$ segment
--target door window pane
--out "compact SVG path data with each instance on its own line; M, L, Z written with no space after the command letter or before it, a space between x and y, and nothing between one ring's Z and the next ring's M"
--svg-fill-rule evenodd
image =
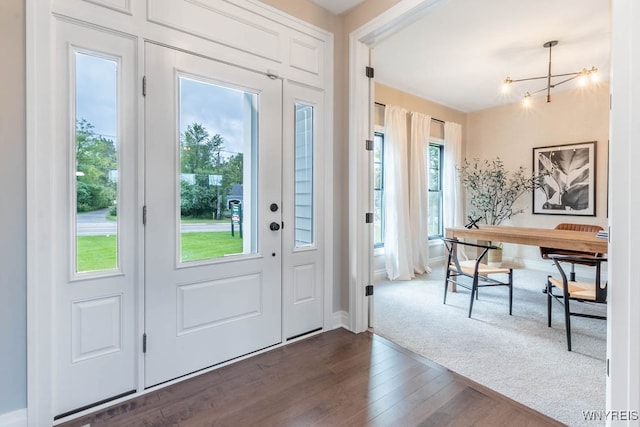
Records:
M313 106L295 103L295 184L294 189L295 247L301 247L313 245L314 241L314 221L313 214L314 210L313 189L313 151L314 147L313 140Z
M178 144L180 163L179 183L180 189L179 207L180 217L180 262L198 261L233 255L257 252L257 199L257 95L188 77L180 76L179 81L179 119L180 133Z
M75 62L75 168L76 256L76 272L80 273L105 270L118 269L118 220L117 211L118 189L118 61L83 53L76 52L74 56Z

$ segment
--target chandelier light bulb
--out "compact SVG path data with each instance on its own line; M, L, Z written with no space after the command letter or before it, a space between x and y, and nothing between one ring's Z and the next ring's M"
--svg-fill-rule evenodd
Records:
M580 74L579 73L578 80L578 84L580 87L584 87L588 82L588 79L589 71L585 69L584 68Z
M524 96L523 102L523 106L525 107L529 107L531 104L531 96L529 92L527 92Z
M512 80L508 77L505 79L504 79L502 87L502 93L508 93L510 89L510 85L512 82Z

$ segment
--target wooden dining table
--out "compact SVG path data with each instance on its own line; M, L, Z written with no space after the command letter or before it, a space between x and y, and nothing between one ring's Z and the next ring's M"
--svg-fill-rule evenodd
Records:
M479 225L479 228L452 227L445 230L445 236L451 238L464 238L482 241L511 243L550 248L591 252L603 254L608 253L608 239L597 237L596 233L590 232L529 227Z
M483 243L489 242L496 243L511 243L550 248L590 252L604 254L608 253L608 239L597 237L596 233L579 231L529 227L478 225L479 228L454 227L445 229L445 236L449 238L458 238L471 239ZM452 285L450 290L456 293L456 286Z

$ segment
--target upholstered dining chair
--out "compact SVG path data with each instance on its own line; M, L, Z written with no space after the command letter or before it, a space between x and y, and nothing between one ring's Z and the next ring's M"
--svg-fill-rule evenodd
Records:
M564 308L565 325L568 351L571 351L571 316L599 319L606 319L606 315L572 311L571 306L574 302L579 303L586 303L607 304L607 281L602 279L602 264L608 261L605 257L597 256L573 256L552 254L548 256L554 261L559 273L559 277L548 276L547 285L547 296L548 326L551 327L552 319L552 303L553 299L563 304ZM577 281L568 277L565 268L569 265L579 264L588 266L590 273L588 279Z
M444 291L444 299L443 303L446 304L447 295L449 283L458 285L471 291L470 303L468 317L471 317L474 302L474 298L478 300L478 289L481 287L498 286L506 286L509 290L509 314L512 315L513 287L513 272L511 268L506 268L494 267L481 262L487 253L489 249L497 249L496 246L469 243L460 241L454 238L443 238L444 243L448 253L448 257ZM463 248L476 250L477 254L476 259L467 259L461 260L461 253L465 252ZM507 275L507 281L501 281L489 276L498 274ZM466 277L464 281L459 279Z
M578 251L559 249L540 247L540 254L543 259L550 259L551 254L574 256L575 257L588 256L600 256L600 254L589 252ZM591 232L595 234L599 231L605 230L601 226L597 225L589 224L561 223L554 228L558 230L567 230L576 231ZM570 280L575 280L575 264L582 264L577 262L571 264L570 276ZM586 265L592 265L588 261Z

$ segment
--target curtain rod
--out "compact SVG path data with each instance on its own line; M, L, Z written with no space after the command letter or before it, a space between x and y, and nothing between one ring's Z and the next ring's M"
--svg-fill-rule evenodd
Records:
M445 122L445 121L435 118L432 117L431 120L434 121L444 124ZM379 102L374 102L374 104L379 105L383 107L387 107L385 106L387 105Z

